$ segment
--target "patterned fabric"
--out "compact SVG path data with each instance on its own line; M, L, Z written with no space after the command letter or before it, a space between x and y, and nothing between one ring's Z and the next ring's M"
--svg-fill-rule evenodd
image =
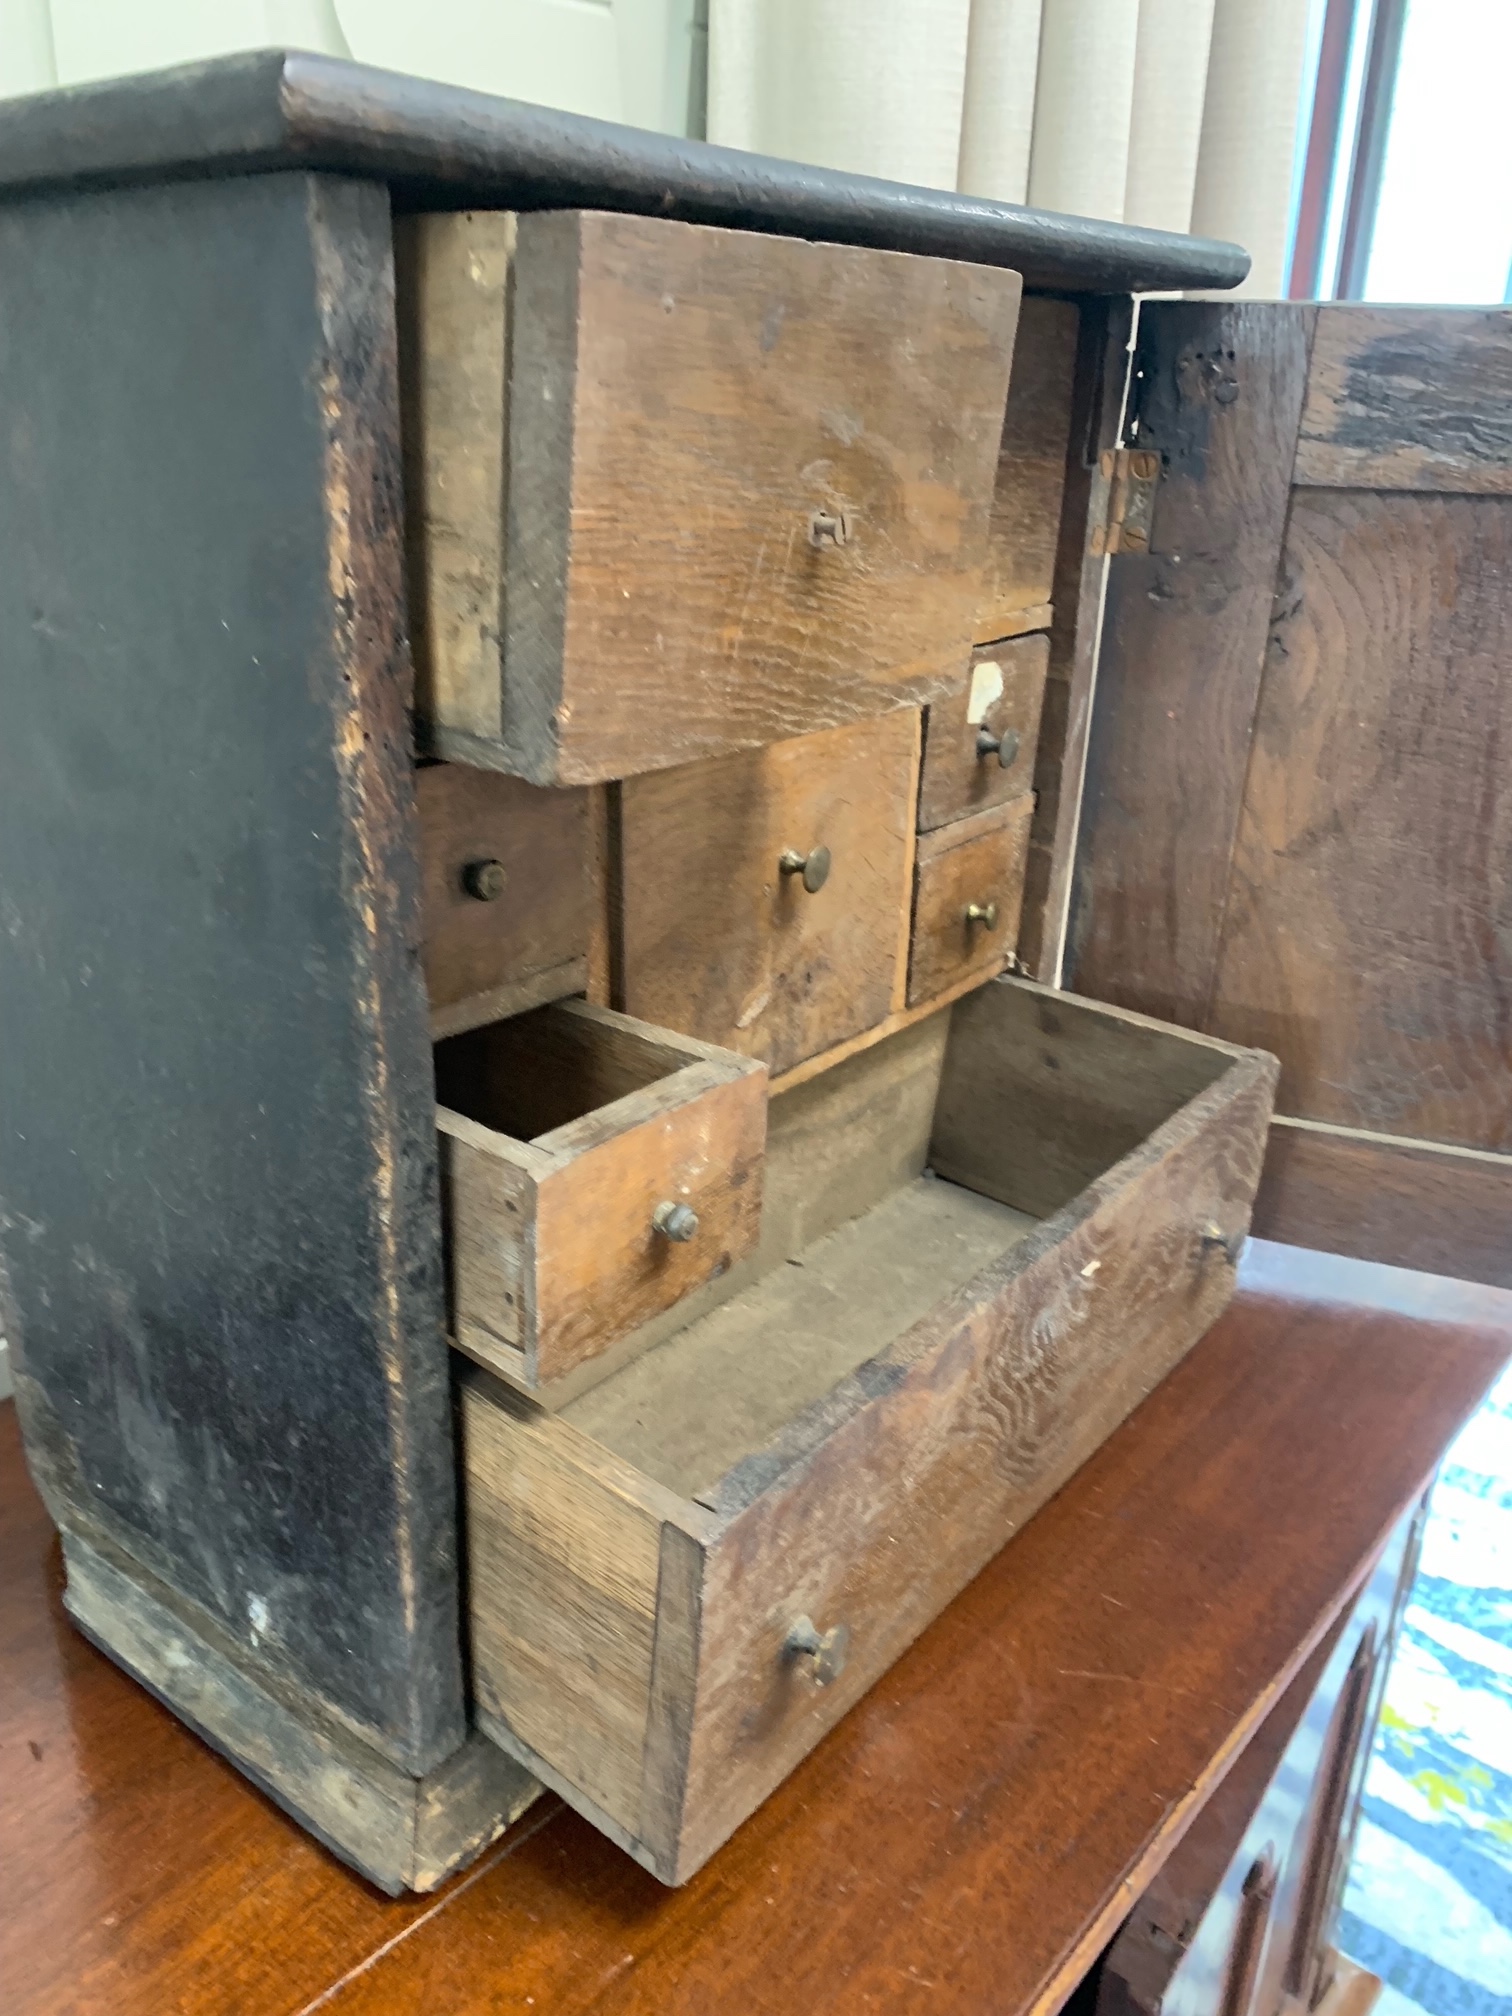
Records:
M1338 1944L1388 1984L1376 2016L1512 2016L1512 1380L1510 1373L1452 1447L1433 1495L1420 1569L1410 1599L1366 1782L1362 1822L1346 1894Z

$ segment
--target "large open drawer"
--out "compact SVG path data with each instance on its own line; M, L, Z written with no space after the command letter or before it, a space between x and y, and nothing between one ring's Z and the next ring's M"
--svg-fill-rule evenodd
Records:
M481 1726L666 1882L687 1878L1210 1325L1229 1299L1260 1168L1276 1073L1274 1060L1024 982L1002 981L771 1103L764 1234L758 1262L731 1279L734 1292L554 1414L478 1372L463 1393L474 1679Z

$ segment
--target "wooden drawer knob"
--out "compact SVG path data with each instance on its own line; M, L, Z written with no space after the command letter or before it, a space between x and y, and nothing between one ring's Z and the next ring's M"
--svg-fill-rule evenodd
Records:
M482 902L494 902L503 895L507 879L505 867L496 859L486 859L467 863L462 872L462 885L469 895Z
M694 1238L699 1228L699 1217L687 1204L668 1200L658 1204L653 1215L653 1228L673 1243L686 1243Z
M831 867L831 853L826 846L818 846L805 855L788 848L780 857L779 866L784 876L800 875L804 890L811 894L817 893L827 881Z
M798 1618L789 1631L785 1644L786 1655L795 1662L804 1661L817 1684L827 1686L840 1676L847 1657L850 1633L843 1623L821 1633L807 1615Z
M974 902L967 905L964 911L964 920L968 927L979 924L990 930L996 927L998 916L998 908L995 901L990 901L984 904Z
M995 754L1001 768L1006 769L1010 768L1018 756L1021 746L1021 736L1017 729L1010 727L1000 736L994 736L988 728L983 727L978 730L975 746L978 759L983 760Z

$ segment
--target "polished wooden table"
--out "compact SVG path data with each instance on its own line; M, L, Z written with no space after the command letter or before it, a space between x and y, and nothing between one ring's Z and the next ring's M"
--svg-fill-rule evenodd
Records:
M23 1468L13 1405L0 1406L0 2009L10 2016L503 2016L503 2012L683 2016L822 2009L831 2016L1053 2011L1070 1991L1325 1632L1512 1350L1512 1294L1261 1243L1249 1247L1234 1308L690 1885L669 1893L554 1799L544 1799L473 1867L432 1898L388 1901L340 1866L72 1631L61 1610L58 1546Z

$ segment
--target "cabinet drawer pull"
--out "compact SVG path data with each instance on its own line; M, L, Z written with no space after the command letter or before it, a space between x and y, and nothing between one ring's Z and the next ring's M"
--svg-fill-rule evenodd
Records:
M996 927L998 915L998 907L995 901L990 901L985 904L973 902L966 906L963 914L965 923L969 927L980 924L990 930Z
M790 848L780 856L779 865L784 876L801 875L803 889L813 895L823 888L831 870L831 853L826 846L818 846L805 855Z
M851 537L851 521L846 511L832 512L816 510L810 516L809 533L810 543L817 548L832 545L838 548L848 545Z
M699 1224L697 1213L684 1203L667 1200L658 1204L653 1215L653 1228L673 1243L685 1243L692 1240L698 1232Z
M483 859L467 863L462 872L463 887L469 895L482 902L494 902L503 895L507 880L506 870L498 859Z
M1232 1266L1237 1266L1244 1243L1245 1235L1243 1231L1227 1235L1215 1221L1209 1221L1202 1228L1200 1236L1200 1246L1203 1253L1215 1250L1221 1250L1227 1263Z
M821 1634L811 1619L805 1615L799 1617L790 1629L785 1642L785 1653L791 1661L808 1660L810 1673L818 1685L827 1686L840 1676L847 1657L850 1633L847 1626L839 1623Z
M1009 769L1017 759L1021 746L1021 736L1019 730L1011 727L1005 730L1001 736L995 736L984 725L977 733L975 745L978 760L996 754L1000 768Z

